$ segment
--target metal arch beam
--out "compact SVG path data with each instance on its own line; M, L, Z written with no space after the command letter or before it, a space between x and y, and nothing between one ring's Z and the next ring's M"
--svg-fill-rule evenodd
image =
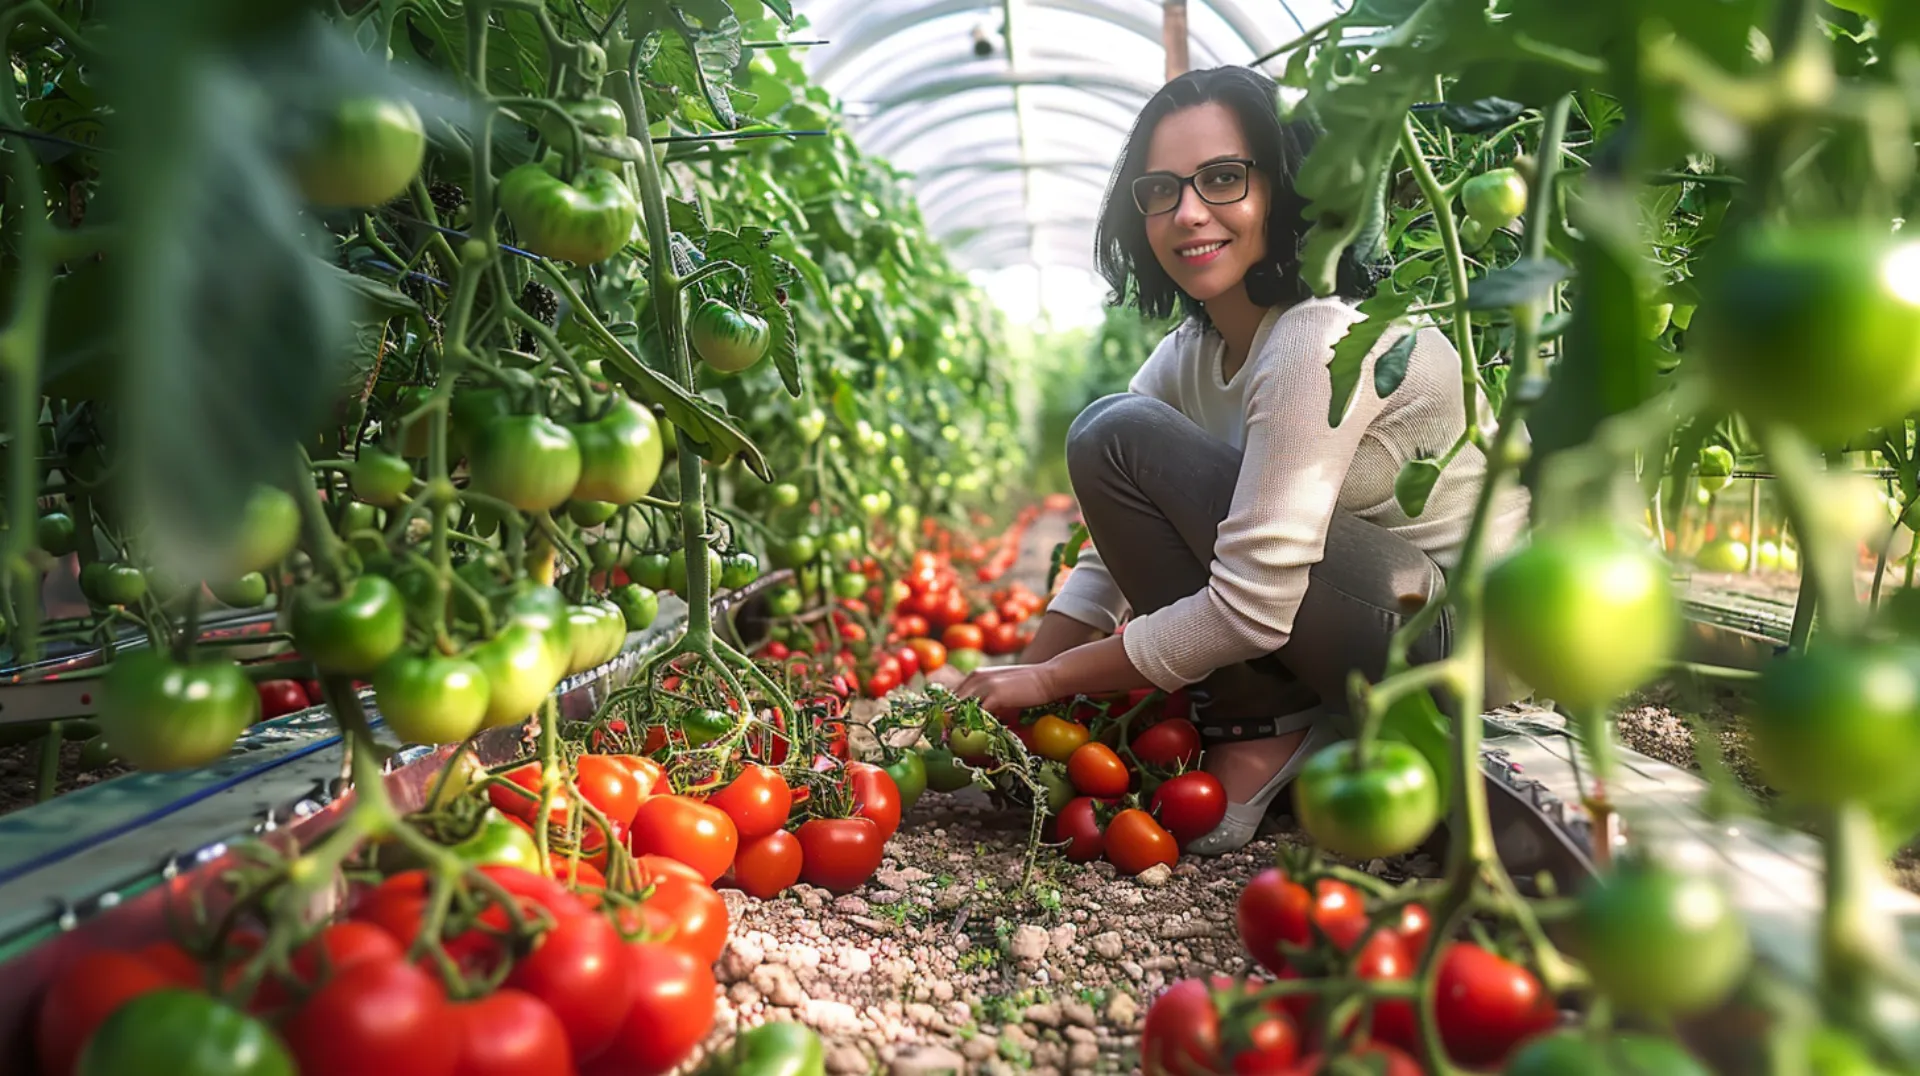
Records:
M925 113L923 118L909 116L892 124L879 123L860 127L853 133L863 146L876 155L886 157L937 127L946 124L956 124L988 115L1001 114L1012 115L1012 109L1004 103L983 104L953 114ZM1030 104L1035 111L1053 113L1100 126L1123 136L1131 130L1131 124L1093 113L1037 104ZM1096 100L1107 101L1104 97L1086 95ZM981 87L981 89L997 89L1001 87Z
M913 84L884 87L879 96L870 99L875 106L870 116L878 117L933 97L966 91L985 86L1056 86L1093 93L1114 94L1136 110L1158 87L1145 80L1090 69L1082 72L1051 71L1041 72L981 72L965 75L937 77Z

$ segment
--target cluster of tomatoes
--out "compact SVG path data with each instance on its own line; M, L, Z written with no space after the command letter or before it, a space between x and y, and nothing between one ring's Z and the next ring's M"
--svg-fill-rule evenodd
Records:
M1030 505L1022 509L1011 525L996 538L973 544L963 551L962 561L975 566L975 578L982 583L992 583L1003 577L1016 563L1027 531L1044 510L1064 510L1061 501L1069 508L1072 500L1061 495L1052 495L1042 505Z
M1329 1009L1343 1001L1336 993L1273 993L1267 983L1218 976L1177 982L1154 1000L1145 1021L1141 1052L1149 1076L1226 1072L1307 1076L1321 1072L1328 1054L1341 1051L1367 1061L1389 1076L1420 1076L1419 1028L1413 996L1384 997L1352 1006L1350 1016ZM1338 879L1320 878L1310 890L1279 868L1268 868L1245 886L1237 905L1238 931L1249 956L1282 983L1314 979L1378 984L1414 979L1418 963L1435 940L1429 911L1421 904L1381 902L1372 910L1360 890ZM1480 1071L1500 1071L1528 1041L1548 1034L1560 1021L1555 1002L1528 968L1474 942L1439 942L1447 946L1439 959L1434 988L1435 1021L1450 1061ZM1325 1041L1329 1015L1339 1026L1336 1041Z

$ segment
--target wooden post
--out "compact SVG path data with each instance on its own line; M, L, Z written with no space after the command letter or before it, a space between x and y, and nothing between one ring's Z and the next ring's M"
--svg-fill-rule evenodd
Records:
M1166 59L1166 77L1169 81L1187 72L1189 68L1189 36L1186 0L1163 0L1163 42Z

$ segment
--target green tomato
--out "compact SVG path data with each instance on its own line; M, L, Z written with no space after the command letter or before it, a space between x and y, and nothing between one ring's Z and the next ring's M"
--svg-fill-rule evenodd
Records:
M678 725L690 746L698 747L715 741L733 730L736 723L733 716L724 711L703 708L687 710L679 716Z
M220 660L202 660L183 664L153 650L135 650L117 655L102 682L98 721L103 734L127 763L144 770L176 770L204 766L223 757L240 734L260 716L259 695L237 663Z
M1343 856L1363 860L1409 853L1426 839L1440 819L1442 807L1434 771L1424 756L1409 743L1377 740L1362 761L1357 741L1342 741L1321 751L1306 762L1295 781L1296 817L1318 846Z
M768 597L768 610L771 615L777 617L789 617L798 614L803 607L804 599L798 588L786 586L773 591Z
M950 649L947 655L947 664L962 673L970 673L978 669L983 662L985 655L981 650L972 648Z
M1704 544L1694 559L1696 564L1704 570L1715 572L1732 573L1744 571L1749 557L1749 548L1746 543L1722 536Z
M769 500L773 507L782 509L793 507L799 504L803 493L796 484L783 482L773 485L769 492Z
M615 139L626 135L627 127L624 112L617 103L606 97L593 96L586 98L559 102L560 107L578 124L583 134ZM543 108L538 129L550 147L565 151L571 148L572 133L568 125ZM622 172L624 163L621 159L588 153L583 158L585 164L618 175Z
M469 837L448 846L448 850L463 861L476 866L498 866L517 867L528 871L541 872L538 850L534 836L511 820L497 808L489 806L480 816L479 824Z
M501 179L498 190L499 201L522 247L541 256L588 266L605 260L623 248L632 236L639 205L619 177L601 168L585 168L570 185L536 162L517 166Z
M148 592L148 579L138 568L122 563L93 562L82 569L79 579L83 593L98 605L138 605Z
M1531 1039L1520 1047L1507 1062L1503 1076L1710 1076L1710 1071L1674 1041L1643 1034L1618 1033L1596 1038L1570 1030Z
M83 772L94 772L122 761L104 735L96 735L82 742L76 766Z
M959 764L952 752L942 748L930 748L920 753L928 788L941 792L950 793L970 786L972 782L972 772Z
M751 552L739 551L723 558L721 571L719 577L721 586L727 589L736 589L747 586L759 578L760 572L757 558Z
M298 541L301 523L299 507L292 495L277 487L257 486L243 504L237 525L222 553L224 574L236 576L255 571L264 571L277 565L291 553Z
M414 481L414 472L404 459L373 448L366 448L361 450L350 473L350 486L355 496L370 504L388 507L398 505Z
M829 531L826 537L827 551L837 558L846 558L855 555L863 548L865 541L865 532L859 526L852 526L838 530Z
M69 515L59 512L50 512L39 517L35 530L37 547L53 557L63 557L72 553L77 547L75 523Z
M1604 704L1648 679L1670 655L1679 637L1680 619L1669 581L1667 563L1642 542L1603 524L1575 524L1559 530L1536 532L1529 545L1507 556L1488 574L1485 596L1488 644L1508 670L1542 693L1570 707L1583 708Z
M910 811L928 786L928 773L925 763L917 752L909 750L903 752L883 767L899 789L902 812Z
M569 519L578 526L589 528L603 525L620 512L621 506L609 502L590 500L575 500L567 501L566 510ZM598 549L604 547L606 543L598 543L593 548ZM608 565L596 565L602 569Z
M795 427L803 445L810 446L819 440L826 428L827 418L823 411L817 408L812 408L796 417Z
M474 647L468 658L482 669L489 686L487 709L482 724L482 728L496 728L523 720L536 709L559 682L561 670L553 663L545 633L528 623L516 622L508 624L492 638Z
M1470 179L1464 184L1461 194L1463 204L1469 218L1491 228L1503 227L1517 218L1526 210L1529 194L1527 181L1514 168L1502 168L1488 171Z
M199 1076L297 1076L298 1069L274 1030L261 1021L224 1004L201 991L170 987L138 995L115 1008L87 1039L76 1068L76 1076L171 1076L182 1072Z
M628 563L627 570L630 578L641 586L656 591L666 588L668 578L669 556L661 553L644 553L636 556Z
M665 585L670 590L684 598L688 592L689 585L686 553L684 549L675 549L668 556ZM707 579L709 590L719 580L723 569L723 564L719 554L710 547L706 548L708 567Z
M1699 1012L1717 1005L1736 984L1749 965L1751 952L1746 928L1721 888L1709 879L1629 860L1619 864L1611 877L1602 877L1581 895L1574 926L1583 944L1583 960L1596 983L1616 1004L1640 1013L1663 1017Z
M1707 445L1700 451L1696 470L1701 486L1711 492L1717 492L1730 484L1735 460L1730 450L1720 445Z
M950 730L948 737L948 746L957 758L964 759L988 757L994 740L993 734L989 730L958 728Z
M825 1076L824 1047L817 1033L800 1023L781 1021L760 1024L742 1031L733 1043L724 1050L716 1052L698 1072L696 1076Z
M264 603L269 592L266 578L260 572L251 572L229 581L211 582L207 585L215 598L228 606L236 608L254 608Z
M1748 233L1709 256L1715 263L1701 273L1703 300L1690 333L1690 349L1701 353L1717 395L1756 420L1788 422L1821 444L1835 444L1870 427L1898 422L1920 402L1920 241L1895 239L1864 227L1830 226L1816 229L1778 227Z
M689 315L687 326L690 343L708 365L721 372L736 373L752 367L767 353L770 337L766 320L748 312L740 311L717 299L707 299Z
M506 619L533 627L541 633L547 646L549 666L548 671L554 684L565 676L572 659L573 644L568 602L554 586L529 582L523 583L506 601Z
M325 597L317 584L307 586L294 597L290 618L296 648L323 672L357 676L368 676L399 651L405 640L406 614L404 599L391 580L370 573L356 578L344 594L336 598Z
M376 705L384 721L405 744L440 744L460 742L478 730L487 711L489 687L484 671L470 660L431 653L421 656L400 653L387 660L372 676Z
M1642 326L1642 336L1648 340L1658 340L1665 334L1672 320L1675 305L1670 302L1648 303L1642 309L1642 315L1645 320Z
M424 158L426 141L421 117L409 101L369 97L343 101L319 123L312 139L294 158L292 172L303 197L312 204L334 207L378 206L402 194L418 173Z
M774 544L771 551L775 566L783 568L797 568L812 562L818 554L817 544L812 535L800 533L788 537Z
M570 428L578 444L582 467L572 496L577 500L596 500L618 505L630 504L651 491L659 475L665 455L658 421L648 409L628 399L621 399L602 418Z
M568 612L569 631L571 647L567 673L572 676L604 664L616 652L625 635L625 621L621 613L610 605L595 602L571 607Z
M1048 813L1058 815L1075 797L1076 791L1059 766L1049 765L1042 768L1037 775L1037 780L1044 791ZM1143 787L1141 795L1146 796L1151 790Z
M512 398L506 389L498 387L461 388L453 397L450 407L450 447L457 456L469 455L485 430L493 421L513 415ZM425 456L425 444L419 452L407 451L407 456Z
M1807 801L1825 806L1851 801L1883 803L1910 798L1913 772L1920 763L1920 653L1910 646L1879 644L1816 647L1803 653L1770 661L1754 690L1748 724L1755 758L1770 785Z
M416 412L433 397L433 389L427 385L404 386L397 391L387 412L391 416L382 422L390 422L397 435L392 440L398 440L400 455L412 459L423 459L428 456L431 443L431 423L429 417L423 416L402 428L401 421L404 416Z
M470 457L471 487L477 492L496 497L523 511L546 511L559 506L572 496L582 471L581 451L572 433L541 415L517 415L493 420L483 431Z
M836 597L849 600L859 599L869 590L870 582L864 574L853 572L843 572L833 577L833 590Z
M622 614L627 632L645 631L654 622L658 614L658 596L654 591L635 583L629 583L615 588L610 592L609 597Z

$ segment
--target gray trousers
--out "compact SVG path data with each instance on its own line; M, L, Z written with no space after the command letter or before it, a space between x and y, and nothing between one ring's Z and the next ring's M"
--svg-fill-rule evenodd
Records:
M1072 487L1099 555L1136 615L1153 612L1207 587L1218 527L1228 515L1242 459L1240 450L1216 439L1164 401L1137 394L1118 394L1098 399L1079 415L1068 433L1067 460ZM1348 675L1356 669L1374 681L1383 674L1389 638L1413 613L1440 594L1443 571L1430 556L1384 528L1338 513L1332 518L1323 559L1310 569L1309 582L1288 643L1270 655L1218 669L1190 689L1203 736L1214 742L1284 734L1308 727L1325 714L1345 725ZM1409 657L1415 664L1444 657L1452 649L1450 611L1411 647Z

